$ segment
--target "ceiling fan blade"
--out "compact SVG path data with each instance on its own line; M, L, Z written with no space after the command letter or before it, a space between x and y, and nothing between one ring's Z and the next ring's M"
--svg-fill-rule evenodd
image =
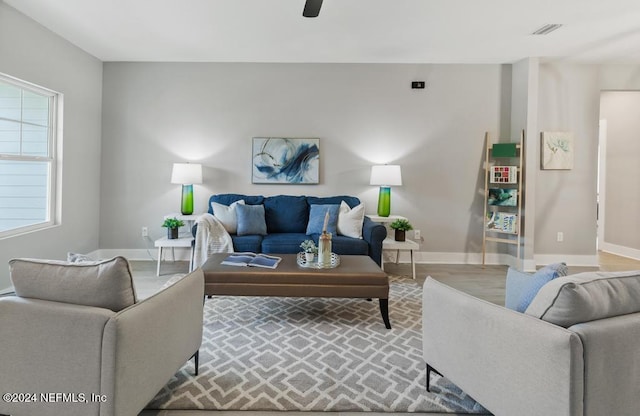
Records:
M306 17L316 17L319 15L320 9L322 5L323 0L306 0L305 6L303 12L303 16Z

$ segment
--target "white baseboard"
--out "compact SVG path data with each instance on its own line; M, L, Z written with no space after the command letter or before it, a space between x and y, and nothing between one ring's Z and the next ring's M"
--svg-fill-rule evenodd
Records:
M604 242L600 248L602 251L624 257L630 258L636 260L640 260L640 250L622 246L610 243Z
M152 249L148 250L144 249L100 249L87 254L91 257L96 259L111 258L117 256L123 256L129 260L138 261L157 261L157 256L158 254L157 249ZM175 260L184 261L189 261L190 252L190 248L175 248ZM163 260L172 260L170 247L163 250Z
M417 252L414 254L416 263L435 264L482 264L482 253L465 253L443 252ZM485 263L490 265L511 264L514 259L511 255L499 253L487 253L485 257Z

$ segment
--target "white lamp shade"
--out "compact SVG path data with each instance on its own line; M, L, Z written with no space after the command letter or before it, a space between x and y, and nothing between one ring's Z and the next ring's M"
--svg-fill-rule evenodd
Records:
M173 166L171 179L171 183L176 184L181 184L185 185L194 184L202 184L202 168L201 164L183 163L174 163Z
M370 185L389 186L398 186L402 185L401 169L399 165L374 165L371 169Z

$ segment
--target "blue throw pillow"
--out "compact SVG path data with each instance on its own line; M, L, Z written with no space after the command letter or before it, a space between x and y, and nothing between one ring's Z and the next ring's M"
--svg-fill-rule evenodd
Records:
M326 213L329 212L329 218L327 226L327 232L337 236L337 226L339 211L339 205L311 205L310 209L309 220L306 232L307 235L316 234L322 234Z
M545 284L554 279L561 276L566 276L568 270L565 263L555 263L544 267L535 272L534 274L524 273L512 268L508 269L506 281L505 307L520 312L524 312L538 292Z
M265 216L268 233L303 233L307 227L309 216L309 207L305 197L301 196L277 195L264 198Z
M236 205L237 227L237 236L250 235L267 235L267 229L265 219L265 211L263 205L243 205L240 204Z

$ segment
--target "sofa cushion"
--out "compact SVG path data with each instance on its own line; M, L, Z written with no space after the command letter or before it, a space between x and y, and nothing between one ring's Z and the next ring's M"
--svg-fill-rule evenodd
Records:
M129 262L124 257L116 257L111 259L87 263L71 263L59 261L30 259L14 259L9 261L10 275L16 294L21 297L31 298L104 308L117 312L137 302Z
M364 204L360 204L353 208L350 208L348 204L343 200L340 205L338 218L337 229L338 234L360 239L362 238L362 231L365 212L365 208Z
M301 252L300 244L305 240L309 238L305 233L275 233L273 234L269 234L263 238L261 249L263 253L272 254L276 253L287 254L292 254Z
M329 214L327 225L326 232L337 236L337 229L339 205L328 205L311 205L310 207L308 224L306 228L306 234L310 235L313 234L319 234L323 232L326 214Z
M214 216L221 222L225 229L229 234L236 234L237 230L237 220L236 205L244 205L245 201L242 199L232 203L228 206L213 201L209 204L211 204L212 211Z
M345 196L320 197L307 196L307 201L309 205L319 205L323 204L340 205L343 200L348 204L350 208L353 208L360 204L360 200L356 197L343 195Z
M304 233L307 226L309 215L309 208L305 196L300 196L279 195L264 198L265 218L268 233Z
M253 195L231 194L217 194L211 196L209 200L209 213L214 214L211 206L211 202L215 202L224 205L229 206L233 203L239 200L244 200L246 205L258 205L263 204L264 197L260 195Z
M241 236L235 235L231 236L233 243L235 253L236 252L247 252L260 253L262 244L263 236L261 235L245 235Z
M336 253L340 255L369 255L369 244L365 240L359 239L343 236L338 235L332 237L332 252Z
M555 263L541 268L533 274L525 273L510 267L507 272L505 300L505 306L510 309L520 312L524 312L527 308L538 292L546 283L558 277L567 275L568 270L565 263Z
M251 234L263 235L267 235L267 229L265 221L265 213L263 205L236 205L237 223L237 234L241 236L244 235L253 235Z
M544 285L526 310L526 314L531 315L563 327L569 327L578 323L592 321L631 313L640 312L640 271L628 271L624 272L587 272L558 278Z

